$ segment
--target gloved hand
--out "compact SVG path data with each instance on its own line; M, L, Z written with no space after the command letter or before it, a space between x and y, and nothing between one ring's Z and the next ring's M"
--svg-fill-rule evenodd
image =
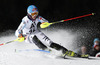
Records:
M22 42L25 40L25 36L24 38L22 34L19 34L17 40L17 41Z
M39 25L41 26L39 27L44 28L48 27L52 24L51 23L45 22Z

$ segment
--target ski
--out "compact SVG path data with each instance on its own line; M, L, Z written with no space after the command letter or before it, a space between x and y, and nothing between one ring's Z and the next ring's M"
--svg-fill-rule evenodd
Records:
M98 57L99 58L90 56L88 57L74 57L66 56L64 57L60 56L60 58L73 60L78 60L82 59L93 60L100 60L100 58Z

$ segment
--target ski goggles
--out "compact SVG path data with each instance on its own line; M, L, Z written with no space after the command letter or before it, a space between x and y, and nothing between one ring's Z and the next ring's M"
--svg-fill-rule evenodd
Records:
M31 13L31 16L38 15L38 12L33 12L35 13Z

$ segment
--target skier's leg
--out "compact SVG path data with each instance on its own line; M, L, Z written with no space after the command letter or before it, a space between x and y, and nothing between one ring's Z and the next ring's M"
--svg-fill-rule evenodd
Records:
M52 42L44 33L40 32L36 34L35 34L38 39L45 45L49 47L50 46Z
M76 57L80 57L82 56L72 51L68 50L64 47L56 43L51 43L50 47L56 49L57 50L61 50L63 54L63 56L67 56L65 55L70 56Z
M56 49L57 50L61 50L63 54L67 52L65 51L69 51L67 49L60 45L55 43L51 43L50 47Z
M46 49L48 48L35 36L34 35L33 39L32 39L35 44L36 45L41 49L45 50Z
M30 35L28 35L25 41L25 42L29 43L33 43L39 48L43 50L47 49L47 46L46 46L38 39L36 35L32 34Z

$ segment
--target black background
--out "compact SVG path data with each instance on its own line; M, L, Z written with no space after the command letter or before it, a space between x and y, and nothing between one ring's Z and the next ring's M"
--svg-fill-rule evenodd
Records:
M51 22L53 21L57 21L70 18L82 15L89 14L93 12L97 14L96 15L83 18L70 21L58 24L52 25L55 26L59 28L63 28L67 27L67 29L72 29L73 33L77 31L82 31L82 32L85 31L85 32L83 33L88 32L86 33L90 35L85 37L87 38L85 40L88 38L92 40L96 37L100 37L100 29L99 31L100 22L99 24L100 18L100 0L1 0L0 3L0 32L2 32L10 29L12 30L16 30L21 21L21 20L27 13L27 8L28 6L33 4L33 5L37 6L37 7L39 11L39 15L43 16L43 17ZM89 42L87 39L88 42L89 44ZM87 30L84 30L85 29ZM84 29L82 30L84 31L81 30Z

